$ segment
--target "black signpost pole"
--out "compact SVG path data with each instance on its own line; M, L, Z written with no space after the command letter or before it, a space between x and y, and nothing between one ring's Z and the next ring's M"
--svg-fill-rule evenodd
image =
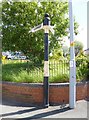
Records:
M49 58L48 60L49 56L48 58L49 54L49 45L48 36L49 30L54 34L53 26L50 26L50 21L49 14L46 13L44 17L43 23L31 29L29 32L35 32L39 30L44 29L44 82L43 80L44 88L44 106L46 109L49 105L49 80L48 82L49 74Z
M49 83L48 79L49 75L49 62L48 58L49 54L49 48L48 35L49 31L48 27L50 24L50 19L48 14L44 14L46 15L43 17L45 17L43 21L44 31L45 32L44 35L44 107L48 107L49 105Z

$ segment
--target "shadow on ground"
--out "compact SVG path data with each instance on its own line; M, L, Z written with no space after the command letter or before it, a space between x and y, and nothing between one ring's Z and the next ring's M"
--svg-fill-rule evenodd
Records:
M40 113L39 113L36 111L43 108L38 108L34 107L34 108L24 110L20 110L16 112L12 112L0 115L0 117L7 117L8 119L8 116L17 115L21 115L25 113L29 113L30 115L30 112L35 111L38 113L34 115L32 115L29 117L21 118L21 120L25 120L34 119L38 119L42 118L53 115L57 114L70 110L70 109L71 108L67 107L61 109L57 109L45 112L44 111ZM46 109L47 109L47 108L46 107ZM20 119L20 118L19 117L19 119Z
M3 117L7 118L6 117L8 118L10 115L10 117L14 115L22 115L27 113L30 115L26 117L24 116L26 118L18 118L22 120L37 119L44 118L49 116L50 117L52 115L54 115L62 113L70 110L70 108L65 105L66 106L60 106L56 108L56 105L55 108L53 107L51 105L51 107L47 108L45 108L41 106L36 106L32 107L32 106L27 108L26 110L25 108L22 110L20 110L12 112L4 113L1 115L0 116L0 117L5 118ZM21 104L17 104L16 102L3 101L2 104L5 105L10 106L14 107L12 106L18 107L19 106L23 107L25 105L22 106ZM52 107L52 108L53 109L49 109L51 108ZM35 114L32 113L36 112L35 113Z
M25 120L34 119L38 119L47 117L52 115L59 114L63 112L65 112L71 109L69 107L65 107L65 108L54 110L43 113L41 113L34 115L30 117L26 117L21 119L23 120L27 119Z

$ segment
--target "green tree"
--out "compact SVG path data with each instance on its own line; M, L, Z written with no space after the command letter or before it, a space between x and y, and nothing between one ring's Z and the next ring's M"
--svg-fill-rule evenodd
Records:
M81 53L82 50L83 52L83 43L80 41L75 41L75 53L76 57L79 53Z
M29 33L30 30L35 26L43 22L44 15L46 12L49 13L50 17L52 22L51 23L53 26L55 23L55 33L53 36L50 32L49 37L49 42L50 40L49 49L50 47L49 52L51 51L58 46L58 42L60 41L59 37L67 36L68 33L67 33L66 29L69 28L68 9L68 3L66 2L39 2L41 3L33 2L15 2L11 1L13 2L4 2L2 5L2 22L3 20L2 28L3 40L2 45L3 43L3 49L8 50L17 51L21 50L23 52L27 55L30 56L30 60L42 61L44 57L44 36L44 32L41 30L35 33Z
M63 51L60 47L55 49L54 49L51 56L49 57L52 59L56 60L63 59Z
M63 51L63 56L66 57L69 53L69 47L65 45L62 47Z

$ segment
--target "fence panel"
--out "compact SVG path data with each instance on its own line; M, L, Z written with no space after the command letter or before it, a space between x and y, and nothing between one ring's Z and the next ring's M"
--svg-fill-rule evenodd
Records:
M56 76L65 74L69 74L69 62L66 60L62 61L64 60L59 60L61 61L55 61L49 62L49 70L50 76L49 77L51 78ZM44 74L42 73L44 72L43 69L44 71L43 66L45 65L41 64L34 64L26 63L28 64L27 67L28 65L27 69L27 73L32 75L34 78L34 75L39 77L43 77Z
M51 62L49 62L49 68L50 74L50 78L61 75L62 76L64 74L69 74L69 62L65 60L61 60L59 61L55 62L57 61Z

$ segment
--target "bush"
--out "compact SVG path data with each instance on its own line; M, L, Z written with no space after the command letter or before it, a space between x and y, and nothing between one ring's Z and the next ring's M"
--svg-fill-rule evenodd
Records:
M21 63L15 62L16 63L11 63L8 61L10 63L4 64L2 66L2 77L0 73L0 75L4 81L20 82L33 83L40 83L40 82L42 83L44 78L43 73L43 64L39 65L41 64L36 64L29 62L22 63L20 62ZM57 61L57 63L52 61L51 62L53 63L50 63L50 73L49 82L52 83L69 82L69 61L63 60L60 62ZM77 65L76 71L76 75L77 81L85 80L89 80L89 62L87 57L78 57L76 60L76 67Z
M89 62L87 57L82 57L84 58L77 58L76 64L77 68L77 79L85 80L89 80Z
M61 74L57 75L50 79L49 80L50 83L58 83L69 82L69 74Z

